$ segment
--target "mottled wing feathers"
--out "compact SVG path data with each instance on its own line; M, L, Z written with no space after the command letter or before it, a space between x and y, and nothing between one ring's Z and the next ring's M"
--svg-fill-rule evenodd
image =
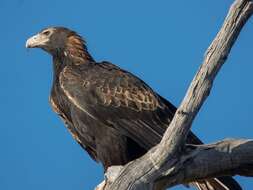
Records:
M122 106L127 107L136 111L148 110L153 111L157 109L158 107L162 108L163 106L158 100L157 96L153 93L153 91L149 88L141 81L137 79L128 73L124 72L120 70L117 70L113 80L108 82L105 86L101 88L101 93L100 93L104 98L104 99L108 98L112 105L113 106ZM118 81L118 84L114 82L114 81Z
M110 65L103 64L99 64L94 68L90 68L89 73L85 70L79 69L74 69L71 67L66 67L63 71L60 76L60 83L62 88L66 94L70 98L76 96L82 96L85 94L92 99L87 99L88 103L95 103L90 101L94 101L99 104L104 106L121 107L126 107L133 110L137 111L148 110L154 111L158 108L163 108L164 106L162 102L159 102L159 98L157 96L146 84L129 73L123 71L117 68ZM71 100L75 103L79 100Z
M93 83L96 89L96 94L98 97L99 103L105 105L105 106L124 107L137 111L148 110L154 110L163 105L159 103L156 96L151 89L147 87L145 83L139 79L138 79L131 74L122 70L115 66L109 63L105 62L98 65L96 65L102 75L97 75L93 77Z
M166 129L167 125L174 114L175 108L170 108L164 104L158 96L142 81L130 73L126 72L111 64L106 62L99 64L94 64L74 66L65 68L60 75L60 85L63 91L70 101L73 104L84 112L92 117L116 128L126 135L130 137L144 147L149 148L159 142L163 133Z

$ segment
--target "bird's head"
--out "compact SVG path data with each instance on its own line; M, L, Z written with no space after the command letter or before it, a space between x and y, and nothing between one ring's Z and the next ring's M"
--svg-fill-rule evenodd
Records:
M66 42L69 36L76 34L74 32L66 28L62 27L50 27L42 30L40 32L33 36L29 38L26 42L26 48L41 48L46 51L50 53L52 53L55 51L61 50L65 48Z
M29 38L26 42L26 47L29 48L40 48L44 50L54 56L58 54L58 53L68 55L74 58L86 60L92 60L92 58L87 51L87 49L84 41L81 36L80 36L75 32L67 28L63 27L48 27L50 28L45 28L35 35Z

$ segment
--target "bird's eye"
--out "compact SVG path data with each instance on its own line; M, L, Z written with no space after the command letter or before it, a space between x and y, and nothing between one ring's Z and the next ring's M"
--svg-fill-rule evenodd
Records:
M48 35L50 34L50 31L45 31L43 32L42 33L42 34L47 36Z

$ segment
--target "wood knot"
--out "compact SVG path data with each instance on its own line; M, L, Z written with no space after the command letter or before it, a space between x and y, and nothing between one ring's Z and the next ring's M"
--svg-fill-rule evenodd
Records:
M178 110L178 114L185 115L189 115L189 113L183 110Z

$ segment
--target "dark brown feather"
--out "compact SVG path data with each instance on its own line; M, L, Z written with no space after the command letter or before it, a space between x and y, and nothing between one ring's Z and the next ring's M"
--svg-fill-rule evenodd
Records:
M105 170L112 165L122 165L142 155L153 146L159 143L165 131L173 117L176 109L172 104L157 94L144 82L132 74L108 62L96 63L90 55L81 37L74 32L70 32L66 41L66 45L64 51L54 55L54 81L51 96L51 103L53 108L64 120L73 136L84 149L96 160L102 162ZM226 177L227 178L209 179L197 183L201 190L210 190L210 186L216 190L227 190L220 187L223 185L228 187L232 190L239 190L240 188L232 178ZM200 144L202 143L194 134L190 132L186 143L195 144Z

